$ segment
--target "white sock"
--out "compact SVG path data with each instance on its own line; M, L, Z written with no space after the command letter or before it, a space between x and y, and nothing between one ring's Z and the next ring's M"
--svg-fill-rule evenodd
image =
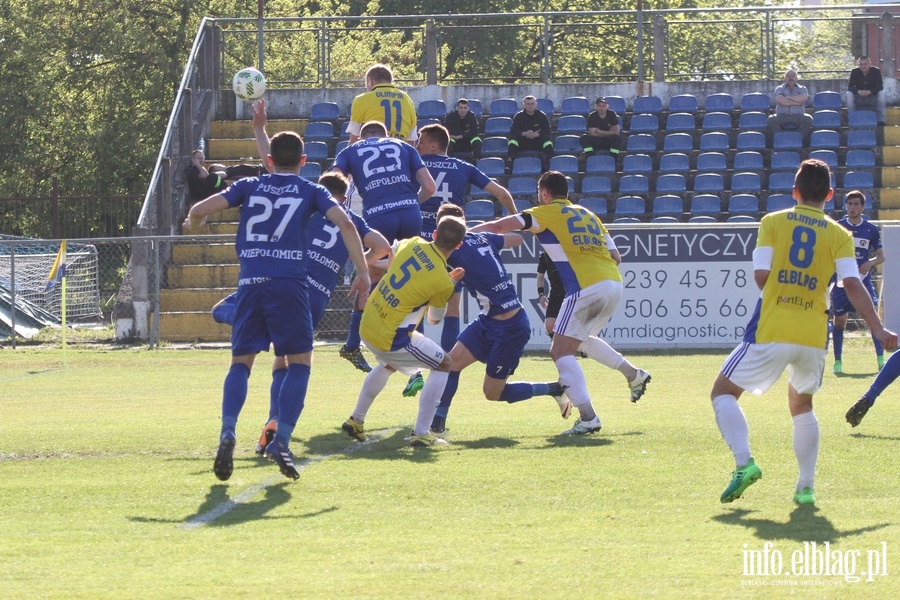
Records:
M793 446L799 469L799 476L796 486L798 491L806 487L813 488L820 436L820 431L817 419L813 412L808 412L793 417Z
M744 414L735 396L731 395L721 395L712 400L717 425L724 440L734 455L736 467L741 467L747 464L751 458L749 442L749 428Z
M624 361L625 363L625 358L605 341L595 336L590 336L579 345L579 350L585 353L591 359L609 368L618 370Z
M428 376L421 391L419 398L419 408L413 435L421 436L429 433L431 424L439 404L449 377L449 372L441 371L431 371Z
M559 374L559 380L562 385L567 386L566 395L581 414L581 420L586 421L592 420L596 415L589 396L584 375L574 356L563 356L555 361Z
M359 394L357 404L351 416L358 423L363 424L367 413L377 396L385 387L389 378L393 372L388 370L382 364L377 364L366 377Z

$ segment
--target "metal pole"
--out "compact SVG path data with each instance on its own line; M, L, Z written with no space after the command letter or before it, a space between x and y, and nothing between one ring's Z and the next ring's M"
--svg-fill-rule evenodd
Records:
M263 30L264 25L263 20L265 0L258 0L258 23L257 27L258 49L258 69L265 74L264 65L264 53Z
M643 49L643 0L637 0L637 49L638 59L637 68L638 90L638 96L643 95L644 70Z
M11 248L10 257L10 282L11 304L11 335L12 349L16 350L16 278L15 274L16 244L14 243L9 247Z

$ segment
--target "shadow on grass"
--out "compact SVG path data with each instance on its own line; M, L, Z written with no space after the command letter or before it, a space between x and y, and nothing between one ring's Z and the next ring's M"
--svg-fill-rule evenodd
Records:
M886 523L861 528L842 531L835 528L829 519L820 513L819 509L813 505L802 505L796 507L791 513L787 522L780 522L769 519L750 517L755 511L744 509L732 509L725 513L714 516L713 520L730 525L735 525L755 530L755 537L765 540L815 541L819 542L832 541L882 529L890 525Z
M470 440L455 442L449 439L451 447L471 450L492 449L505 449L512 448L520 444L520 441L508 438L497 437L493 436L475 440Z
M896 436L890 436L878 435L857 432L849 434L851 437L859 439L867 439L883 441L900 441L900 437Z
M597 447L610 445L614 443L611 439L597 435L560 435L546 438L547 444L544 448L577 447Z
M841 379L871 379L878 375L878 371L871 373L855 373L851 374L847 373L833 373L834 376Z
M375 430L367 433L367 441L360 443L353 440L339 431L332 433L314 436L306 440L307 453L309 457L342 454L351 459L390 460L404 460L412 462L423 463L433 462L436 458L433 453L442 451L440 447L430 448L418 448L410 447L406 436L410 435L411 426L401 426L387 429Z

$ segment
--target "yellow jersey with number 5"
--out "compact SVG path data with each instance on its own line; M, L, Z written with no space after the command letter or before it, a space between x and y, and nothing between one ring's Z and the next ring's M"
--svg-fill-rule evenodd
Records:
M371 90L354 97L351 108L349 132L355 135L359 135L361 126L370 121L377 121L385 124L388 136L406 141L417 139L417 118L415 106L409 95L391 84L378 84Z
M528 230L535 233L544 250L556 266L566 291L570 295L601 281L611 280L622 281L622 277L616 262L612 257L606 241L607 230L596 215L584 208L573 204L566 199L555 199L551 203L527 209L523 213L531 216L532 222Z
M413 331L421 320L428 305L444 309L457 284L449 277L446 258L433 244L417 236L400 242L392 263L369 297L365 305L360 326L360 335L369 344L379 350L386 351L398 350L408 344Z
M825 215L821 209L806 205L796 205L790 209L766 215L760 223L757 247L773 248L773 262L759 302L745 334L744 341L752 343L780 342L825 349L827 341L827 293L830 279L835 272L835 260L843 258L855 258L855 249L851 233Z

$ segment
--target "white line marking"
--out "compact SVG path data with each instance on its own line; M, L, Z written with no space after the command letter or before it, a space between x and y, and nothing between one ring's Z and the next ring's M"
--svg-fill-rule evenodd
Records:
M205 525L227 513L242 504L246 504L262 491L271 486L287 480L279 474L269 476L203 514L195 516L179 528L186 530L193 530ZM367 440L361 443L355 443L338 452L305 459L295 464L297 471L301 472L310 466L336 456L351 454L364 447L385 438L402 429L402 427L394 427L394 428L379 430L368 435Z

